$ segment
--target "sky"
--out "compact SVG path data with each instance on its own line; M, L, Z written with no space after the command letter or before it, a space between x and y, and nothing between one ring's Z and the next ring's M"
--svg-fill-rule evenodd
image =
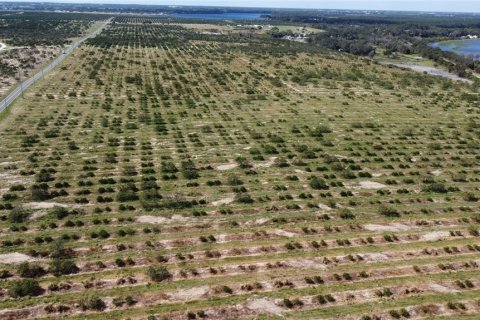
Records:
M472 0L462 1L452 0L448 1L426 0L421 1L405 0L401 1L397 0L373 0L369 1L361 0L341 0L333 1L311 0L210 0L42 0L38 2L86 3L133 4L182 5L215 6L220 6L257 7L294 8L338 9L375 10L418 11L457 12L480 12L480 0ZM8 0L14 2L30 1L28 0Z

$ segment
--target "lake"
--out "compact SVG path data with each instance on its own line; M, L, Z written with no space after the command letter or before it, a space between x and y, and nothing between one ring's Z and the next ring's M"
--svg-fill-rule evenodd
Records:
M220 20L258 20L262 19L261 16L265 13L216 13L212 14L208 13L175 13L171 15L177 18L194 19Z
M472 40L461 40L445 41L432 43L431 46L441 49L441 50L456 53L462 55L471 57L476 60L480 60L480 39L474 39Z

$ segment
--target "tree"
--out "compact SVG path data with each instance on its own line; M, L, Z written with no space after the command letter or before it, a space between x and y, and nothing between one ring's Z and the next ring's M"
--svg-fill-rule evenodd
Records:
M54 180L54 179L49 171L45 169L42 169L36 176L36 182L48 182Z
M18 297L33 296L37 296L42 294L44 290L39 285L38 281L31 279L22 279L24 280L14 281L12 282L8 290L8 294L12 297L16 298Z
M8 218L9 222L14 223L21 223L25 222L30 214L29 212L24 209L20 207L16 207L9 213Z
M150 278L153 281L157 282L161 282L168 279L172 277L171 273L169 272L165 266L150 266L147 270L147 274Z
M17 271L20 276L24 278L35 278L43 276L45 274L45 270L40 266L36 264L32 264L27 262L23 262L25 263L22 263L18 266Z
M73 261L69 259L61 259L55 258L57 259L53 259L50 265L49 272L50 272L56 276L66 275L76 273L80 270L79 269Z
M182 173L185 178L190 180L199 178L199 174L194 164L191 160L186 160L188 161L183 161L181 164L181 169Z
M61 239L57 239L51 243L50 252L50 257L55 258L66 259L72 256L73 252L71 249L67 248L64 247L64 241Z
M106 308L106 305L104 301L99 298L95 296L94 296L83 299L80 303L80 307L84 310L93 310L100 311Z
M380 214L387 217L400 217L400 213L394 208L389 207L384 205L383 205L379 207L379 214Z
M40 201L47 200L51 198L51 196L48 190L49 186L45 183L39 183L41 184L36 184L32 185L31 190L31 195L33 200L37 200Z
M314 176L310 178L310 183L309 183L311 188L317 190L328 190L329 188L329 187L325 181L315 176Z

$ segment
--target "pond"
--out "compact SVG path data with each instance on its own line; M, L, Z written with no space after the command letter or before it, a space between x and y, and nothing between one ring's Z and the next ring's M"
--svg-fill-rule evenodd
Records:
M231 13L175 13L171 15L178 18L195 19L219 20L259 20L263 18L261 16L265 13Z
M441 50L456 53L462 55L471 57L476 60L480 60L480 39L474 39L472 40L460 40L444 41L432 43L431 46L441 49Z

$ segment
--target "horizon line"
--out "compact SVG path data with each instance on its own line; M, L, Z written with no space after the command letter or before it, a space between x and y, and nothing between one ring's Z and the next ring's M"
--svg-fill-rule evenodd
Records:
M177 8L175 7L206 8L245 9L281 10L306 10L329 11L344 11L367 12L390 12L413 13L428 13L433 14L437 13L448 14L465 14L476 15L480 14L480 11L469 12L467 11L451 11L421 10L381 9L339 8L304 7L295 7L291 6L281 7L257 6L235 6L213 5L187 5L183 4L179 5L171 4L158 4L136 3L121 3L99 2L91 2L77 1L72 1L10 1L0 2L0 6L7 4L29 4L33 3L46 4L62 4L67 5L71 4L82 5L95 5L97 6L102 5L125 6L135 6L156 7L154 6L163 7Z

